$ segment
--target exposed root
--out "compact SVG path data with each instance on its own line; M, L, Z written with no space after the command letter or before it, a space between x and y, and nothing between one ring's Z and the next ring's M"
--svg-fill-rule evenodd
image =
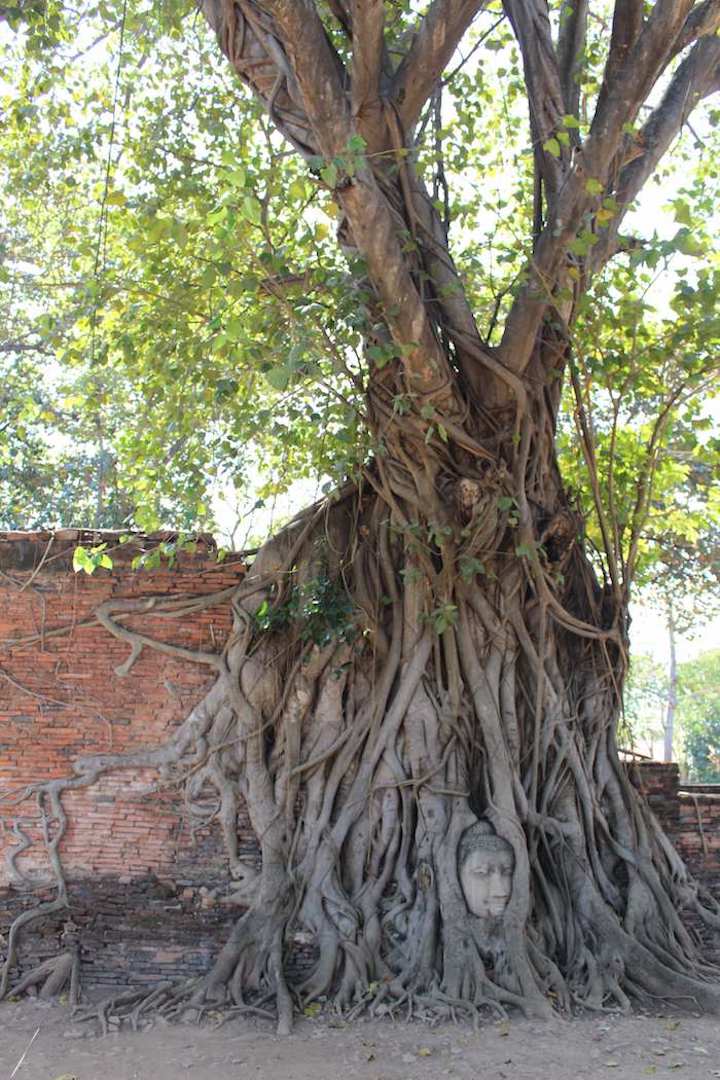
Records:
M11 997L16 997L32 988L38 988L38 996L42 999L49 999L57 996L69 985L69 1003L74 1006L78 1003L79 993L79 959L77 951L69 951L46 961L35 967L8 991Z
M610 623L590 568L575 543L553 549L554 564L508 557L518 505L525 529L535 528L528 499L512 501L511 469L477 466L462 490L462 518L448 509L458 484L442 497L398 461L378 467L367 484L308 511L262 548L249 576L232 596L235 629L221 656L184 656L216 668L218 680L166 745L153 750L81 759L70 778L35 787L46 814L46 841L58 884L58 900L20 919L56 912L67 904L58 847L64 826L62 792L89 784L110 770L153 767L184 789L191 820L214 794L235 900L246 908L205 979L128 992L78 1017L97 1020L102 1032L120 1023L138 1028L152 1015L216 1020L244 1013L275 1019L279 1033L290 1031L294 1010L318 999L345 1013L424 1018L502 1015L515 1008L537 1018L575 1007L627 1010L633 998L661 999L717 1011L720 1001L715 970L701 960L679 913L687 905L717 924L718 910L701 900L676 854L626 776L614 738L624 654L618 617ZM116 601L102 613L104 624L136 650L157 644L122 625L129 604ZM250 866L238 856L236 821L243 800L260 848L258 864ZM0 989L5 994L21 922L15 922ZM68 965L46 968L54 986ZM548 602L550 580L565 581ZM547 531L556 545L568 530Z

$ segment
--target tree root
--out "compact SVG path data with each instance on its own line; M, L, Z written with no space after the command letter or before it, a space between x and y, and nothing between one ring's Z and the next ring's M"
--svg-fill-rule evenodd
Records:
M123 755L102 755L77 761L72 777L33 788L53 809L45 820L48 851L58 884L58 900L16 920L0 993L5 993L19 926L67 904L58 845L65 827L61 795L116 769L153 768L184 791L190 817L204 822L203 803L213 793L237 901L247 907L205 978L120 995L78 1018L96 1019L103 1033L119 1023L138 1028L155 1013L169 1019L258 1015L288 1033L294 1012L318 1000L352 1018L363 1012L428 1020L521 1010L532 1017L577 1007L627 1010L633 998L672 998L718 1012L717 972L701 960L678 912L684 905L703 910L711 926L720 916L704 904L660 827L629 782L614 743L624 654L605 626L592 571L575 546L563 554L564 596L550 605L544 568L509 556L508 470L476 472L463 490L464 526L459 529L410 461L379 464L370 483L305 513L261 549L249 575L233 595L234 630L221 656L181 655L216 669L217 682L164 746ZM486 851L503 852L511 883L500 897L496 885L470 885L466 863L470 835ZM152 639L117 622L137 609L115 600L102 614L103 623L132 648L156 647ZM238 857L237 814L244 802L259 847L256 868ZM313 949L301 976L292 949L300 938ZM484 855L478 873L497 873ZM410 477L425 500L412 502ZM475 888L496 906L471 899Z

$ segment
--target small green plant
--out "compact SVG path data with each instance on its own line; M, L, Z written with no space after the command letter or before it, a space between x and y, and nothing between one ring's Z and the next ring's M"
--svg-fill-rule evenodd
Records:
M264 600L254 615L259 629L265 632L274 632L292 623L296 624L301 640L323 646L334 640L350 642L357 636L358 630L354 616L355 609L347 592L340 581L332 581L326 577L317 577L300 586L293 586L286 601L279 605L268 599Z
M106 551L108 544L103 542L102 544L87 548L80 546L76 547L73 554L73 568L76 573L82 571L91 576L98 567L109 569L113 568L113 561Z
M427 617L437 635L442 635L447 630L456 624L458 616L458 609L456 605L448 602L439 606L430 613Z
M498 508L500 511L508 513L508 524L512 527L517 526L519 519L519 510L517 501L513 496L500 496L497 501Z
M309 163L311 171L316 172L325 185L332 190L347 185L357 172L365 163L365 155L366 143L363 137L357 134L350 138L344 151L330 159L325 159L316 155L310 158Z
M483 575L487 572L485 566L479 559L466 555L460 556L458 565L460 574L463 579L467 581L471 580L477 575Z

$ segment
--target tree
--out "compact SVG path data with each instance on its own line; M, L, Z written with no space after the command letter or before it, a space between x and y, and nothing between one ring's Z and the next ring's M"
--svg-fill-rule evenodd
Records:
M637 739L642 740L642 751L651 757L655 755L654 747L657 740L663 738L665 730L665 713L668 697L667 674L661 665L649 655L633 652L624 687L624 718L628 741L633 745ZM649 744L650 750L644 749Z
M694 660L679 664L678 712L689 779L700 782L718 783L720 779L720 654L715 650L701 654Z
M654 679L655 690L663 690L664 760L673 761L673 737L678 688L677 635L697 629L717 608L720 579L720 503L712 481L720 463L705 398L697 392L697 376L703 372L711 376L715 365L712 327L706 352L704 336L709 327L695 303L688 310L686 302L692 292L684 282L672 303L679 317L663 327L642 317L645 300L628 282L625 290L619 289L618 272L606 279L635 311L629 318L621 312L608 319L606 304L592 318L594 333L577 338L571 365L575 424L561 433L559 449L564 476L575 484L586 507L589 536L626 581L633 583L635 596L658 612L666 625L669 657L667 678ZM651 365L656 377L648 382L643 374ZM649 674L640 669L640 679L647 683ZM629 705L637 705L637 696L633 691Z
M213 350L196 345L194 383L206 363L251 357L264 330L272 357L259 368L280 393L312 370L342 398L343 430L353 432L343 483L263 545L232 601L236 631L222 656L194 656L217 670L217 683L167 746L148 754L81 762L69 784L90 783L105 769L154 764L179 775L190 757L195 762L191 793L208 784L218 793L231 870L248 905L204 984L177 990L180 1004L274 997L281 1032L290 1027L294 993L305 1001L326 996L345 1008L406 1006L412 1011L520 1007L532 1016L580 1003L676 997L716 1009L720 996L679 917L686 905L717 927L718 907L704 901L628 779L615 740L627 652L627 606L655 486L658 446L690 395L705 387L717 360L716 270L710 265L677 288L704 327L686 354L683 378L653 385L656 411L646 434L643 478L623 519L604 477L586 400L598 394L582 372L581 328L597 324L596 296L609 289L620 315L604 310L608 330L631 326L632 280L672 251L698 256L703 246L689 224L662 250L630 241L620 231L629 208L697 107L720 86L720 8L715 1L657 0L650 10L633 0L590 20L587 5L508 0L502 10L470 0L434 0L421 16L410 3L202 0L200 7L225 57L255 100L242 122L264 125L272 160L278 132L310 170L281 192L291 206L318 191L337 216L337 238L348 263L299 267L288 264L303 249L271 220L272 180L261 202L239 161L215 210L228 246L244 240L254 306L250 330L232 323L225 294L248 292L228 263L212 305ZM451 253L449 221L483 217L457 170L500 150L482 123L483 65L457 73L458 50L472 33L480 50L498 20L509 63L497 76L512 128L521 99L529 110L530 155L514 155L513 196L499 199L499 245L513 274L499 281L482 254L457 238L459 266ZM142 216L140 196L118 231L150 234L162 295L133 303L133 323L153 320L158 338L143 373L166 408L176 385L156 372L160 350L172 368L190 305L182 279L166 279L178 247L189 280L203 254L198 230L156 207L153 222ZM136 347L136 326L118 326L128 301L110 287L133 257L131 242L108 253L108 276L84 294L91 342L101 328L125 362ZM558 416L568 382L601 542L593 555L578 504L558 468ZM308 932L317 950L313 970L300 986L289 986L283 958L298 927ZM237 857L234 826L239 800L245 800L262 857L259 871ZM98 612L107 630L131 645L131 662L151 641L125 624L131 601ZM179 420L182 448L201 438L207 400L198 395L198 413ZM633 383L652 380L656 352L631 349ZM602 268L624 257L625 304ZM105 181L100 222L127 197ZM49 23L31 21L27 41L36 51ZM453 117L442 111L441 88L455 82ZM336 301L330 312L307 303L308 291ZM147 29L131 4L129 28ZM211 106L195 99L200 126ZM183 32L175 11L164 24Z

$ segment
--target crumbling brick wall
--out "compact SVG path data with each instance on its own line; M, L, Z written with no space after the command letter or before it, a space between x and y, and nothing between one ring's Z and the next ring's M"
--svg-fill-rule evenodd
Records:
M678 851L694 875L706 886L720 895L720 785L695 784L680 780L678 764L647 762L635 767L639 778L639 785Z
M670 763L645 762L633 768L638 785L695 879L716 898L720 900L720 785L693 784L680 781L678 764ZM708 930L698 917L688 916L686 920L702 940L707 957L720 964L720 935Z
M35 801L14 802L28 785L69 774L73 760L80 755L121 752L163 743L214 681L208 668L146 648L124 678L114 670L128 658L128 645L111 636L94 618L95 608L109 598L211 594L238 584L245 569L236 557L219 563L209 540L200 542L195 553L180 552L174 565L150 570L132 569L132 558L161 538L142 538L113 552L114 568L89 575L72 572L72 553L78 543L117 543L117 535L68 532L54 534L0 534L0 936L18 912L54 894ZM150 980L206 969L238 911L213 900L213 890L227 884L227 863L218 830L212 825L192 833L178 793L172 787L157 790L158 776L154 770L112 772L91 787L64 794L69 826L60 849L69 887L72 918L80 925L85 976L98 983L122 983L127 975ZM184 618L168 618L151 610L129 623L148 635L194 650L220 650L231 629L231 607L227 600ZM34 922L20 953L23 965L56 953L62 917ZM241 850L256 850L251 830L240 820ZM10 857L25 836L33 843L11 863Z

